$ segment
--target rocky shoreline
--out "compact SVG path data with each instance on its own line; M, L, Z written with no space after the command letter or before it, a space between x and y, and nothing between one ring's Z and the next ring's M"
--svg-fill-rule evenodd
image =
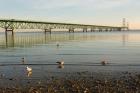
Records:
M120 72L122 73L117 77L114 75L108 77L98 73L98 75L96 78L96 74L88 75L87 73L89 72L77 72L77 74L73 74L65 75L62 77L54 77L54 76L47 78L35 80L29 79L25 81L27 82L24 87L19 85L15 85L8 87L0 87L0 93L140 93L140 73ZM13 79L9 80L10 81L16 82L17 81Z

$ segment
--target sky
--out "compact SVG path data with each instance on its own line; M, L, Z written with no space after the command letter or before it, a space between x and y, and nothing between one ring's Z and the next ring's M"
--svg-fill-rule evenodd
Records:
M140 27L140 11L139 13L140 7L140 0L0 0L0 18L5 19L17 19L30 20L43 21L56 22L75 23L84 24L101 25L120 26L122 26L122 19L125 18L129 22L130 28L135 29L139 29Z

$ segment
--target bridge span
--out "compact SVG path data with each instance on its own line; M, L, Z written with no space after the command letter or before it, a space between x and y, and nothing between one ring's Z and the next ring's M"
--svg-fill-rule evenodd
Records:
M14 29L40 29L44 30L45 34L47 32L51 33L52 31L52 29L68 29L68 32L74 32L76 28L77 29L83 29L83 32L87 32L89 28L91 32L98 31L120 31L128 29L127 27L121 27L113 26L109 26L93 25L79 24L65 23L61 23L49 22L33 21L22 20L10 19L9 20L5 19L0 19L0 28L4 28L5 30L6 35L8 31L11 31L13 35L14 31Z

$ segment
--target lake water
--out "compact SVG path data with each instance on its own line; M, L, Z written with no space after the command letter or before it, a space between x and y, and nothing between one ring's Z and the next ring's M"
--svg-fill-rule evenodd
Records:
M127 71L138 71L140 68L140 32L136 31L129 31L125 32L89 32L85 33L81 32L70 33L64 32L54 32L50 35L49 33L45 34L42 32L25 32L19 33L19 32L14 34L14 38L11 34L8 34L7 41L5 38L5 34L3 33L0 34L0 74L4 74L6 78L7 77L12 77L16 76L23 77L27 65L33 68L33 73L32 77L42 77L42 74L47 73L54 73L61 74L57 72L64 72L62 73L68 72L85 71L102 72ZM65 64L64 63L64 67L58 67L56 63L56 62L60 60L64 60ZM101 66L100 62L104 60L106 60L109 64L106 66ZM25 65L22 64L22 60L23 56L25 59ZM59 46L56 45L59 44Z
M27 64L54 64L58 60L62 60L62 58L65 62L65 64L71 64L94 65L100 63L100 61L105 60L109 61L112 65L125 64L131 64L135 65L136 64L140 64L140 57L139 59L140 53L140 32L100 32L84 33L80 32L76 33L65 33L67 32L54 33L50 35L49 33L45 35L43 32L33 33L29 32L31 33L15 33L14 38L10 35L8 35L7 44L5 39L5 35L1 33L0 36L0 64L19 64L21 61L21 57L25 57ZM59 46L56 45L59 44Z

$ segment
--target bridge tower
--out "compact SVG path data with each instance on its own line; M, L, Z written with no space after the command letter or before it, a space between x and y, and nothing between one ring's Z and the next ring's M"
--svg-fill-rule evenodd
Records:
M126 27L126 20L127 19L123 18L122 26L125 27Z
M129 22L127 22L127 30L129 30Z
M129 25L128 21L127 23L125 18L123 18L122 24L123 30L128 30Z

